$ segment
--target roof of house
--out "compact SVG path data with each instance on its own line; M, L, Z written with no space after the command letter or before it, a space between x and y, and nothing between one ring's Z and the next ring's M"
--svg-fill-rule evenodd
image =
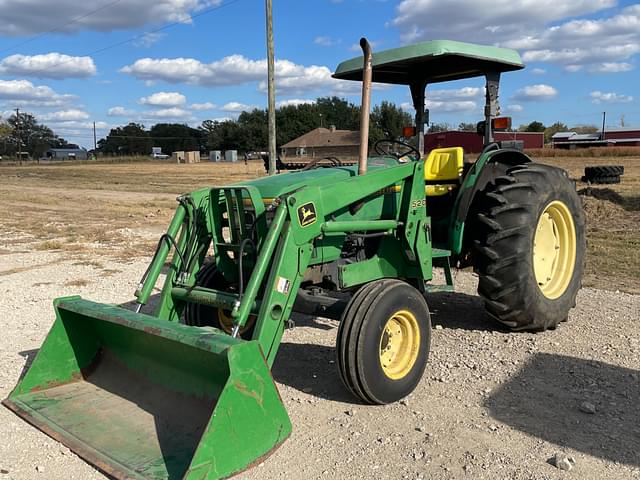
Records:
M338 146L357 146L360 142L360 132L347 130L332 130L325 128L319 127L283 145L282 148L315 147Z
M574 136L572 135L576 135L576 132L556 132L551 138L553 139L568 138Z

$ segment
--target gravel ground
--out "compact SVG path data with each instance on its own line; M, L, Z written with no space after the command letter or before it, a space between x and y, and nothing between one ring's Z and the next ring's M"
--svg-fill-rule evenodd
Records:
M431 294L428 299L434 327L430 360L421 384L409 398L391 406L375 407L357 404L341 386L334 362L335 321L298 315L295 329L286 332L273 373L295 428L291 438L265 462L238 477L247 479L306 478L447 479L451 478L496 479L640 479L640 296L583 288L569 320L556 330L539 334L507 333L487 319L475 291L475 276L462 272L457 275L457 294ZM0 249L0 397L6 397L43 340L53 320L52 298L76 293L99 302L128 302L147 262L138 260L125 264L99 258L99 264L66 260L61 253L14 253ZM16 417L5 408L0 408L0 479L100 479L105 478L64 447ZM556 453L573 457L575 465L569 472L558 469L552 459Z

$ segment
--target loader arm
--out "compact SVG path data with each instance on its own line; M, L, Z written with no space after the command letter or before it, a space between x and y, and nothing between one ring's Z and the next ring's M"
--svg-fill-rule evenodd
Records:
M395 276L400 273L426 281L431 278L431 249L429 223L425 208L423 161L374 170L363 176L355 176L321 187L309 185L281 195L267 209L254 187L245 185L212 188L209 192L196 191L192 203L200 206L201 211L195 213L201 220L198 228L192 230L190 221L182 221L176 245L184 250L174 255L165 281L157 311L157 317L171 321L178 322L186 303L198 303L229 310L236 326L241 329L252 315L258 316L252 339L258 340L269 366L273 364L286 322L290 317L301 283L315 251L315 243L326 236L354 232L386 232L401 239L399 247L402 253L394 252L394 264L382 263L378 257L344 266L341 271L345 286L354 286L387 276ZM256 257L242 295L195 286L195 274L204 261L209 241L212 246L215 261L226 278L238 279L239 244L252 235L252 227L245 227L248 214L255 215L253 222L265 235L256 248ZM399 188L399 206L392 217L376 220L361 220L348 213L350 206L363 203L365 213L368 203L380 198L380 192L393 185ZM155 284L157 276L148 275L140 291L150 291L149 284ZM193 234L196 236L196 247L191 247L198 257L188 261ZM186 273L181 266L184 262L191 265ZM165 263L157 256L153 263Z

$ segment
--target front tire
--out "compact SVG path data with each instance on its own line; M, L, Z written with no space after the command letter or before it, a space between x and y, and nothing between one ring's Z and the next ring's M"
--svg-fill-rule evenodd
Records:
M484 298L486 309L490 316L512 329L539 331L556 327L559 322L566 320L570 309L575 306L576 295L581 286L584 262L585 242L585 227L582 207L574 186L563 170L549 166L532 163L514 167L498 178L481 193L476 205L477 217L474 247L474 269L479 276L478 293Z
M336 341L337 362L341 378L348 390L363 401L370 404L386 404L394 402L410 394L416 387L422 377L428 357L431 333L430 315L425 299L417 289L399 280L382 279L369 283L356 292L347 306L341 318Z
M184 324L192 326L212 326L221 330L230 335L233 328L233 321L230 311L207 305L188 302L184 311ZM208 288L223 291L235 291L237 289L227 281L217 267L215 263L205 263L196 274L196 286ZM255 325L255 315L250 315L246 323L240 330L240 337L247 340L251 339Z

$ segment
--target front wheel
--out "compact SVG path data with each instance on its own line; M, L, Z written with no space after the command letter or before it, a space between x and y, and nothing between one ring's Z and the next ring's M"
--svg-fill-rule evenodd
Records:
M337 362L341 378L346 387L357 397L369 404L386 404L394 402L410 394L415 388L422 377L428 357L431 333L430 315L425 299L417 289L399 280L384 279L369 283L356 292L344 311L339 326L336 343Z
M212 326L225 332L231 334L233 327L233 319L230 311L207 305L188 302L185 308L183 321L186 325L202 327L203 326ZM229 283L218 269L215 263L205 263L196 274L196 286L234 293L237 289L235 286ZM242 338L248 340L252 338L256 317L252 314L248 319L245 325L241 328L239 333Z
M585 249L585 225L582 207L574 186L563 170L549 166L532 163L513 167L482 192L476 203L477 216L475 236L474 268L479 277L478 293L484 298L487 313L513 330L543 330L556 327L559 322L566 320L570 309L575 306L576 295L581 286Z

